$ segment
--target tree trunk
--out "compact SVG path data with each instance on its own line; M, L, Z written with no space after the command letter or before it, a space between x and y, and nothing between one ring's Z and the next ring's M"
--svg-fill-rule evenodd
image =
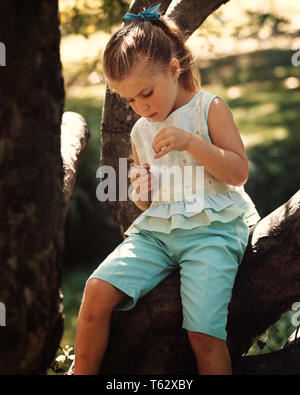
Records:
M61 303L61 296L59 292L60 276L60 262L63 248L64 228L63 170L60 149L60 128L64 97L64 92L59 55L58 1L17 0L3 1L0 6L1 22L1 39L6 47L6 67L1 68L0 118L1 122L0 155L1 177L0 205L1 209L0 250L1 267L0 286L0 302L4 304L6 309L6 326L0 327L0 374L37 374L44 373L54 356L61 337L63 325Z
M228 325L229 343L232 354L241 355L247 352L252 343L254 338L262 333L292 307L293 303L300 301L300 217L300 189L289 201L261 220L252 228L248 246L238 271L233 291L233 295L229 310L229 321Z

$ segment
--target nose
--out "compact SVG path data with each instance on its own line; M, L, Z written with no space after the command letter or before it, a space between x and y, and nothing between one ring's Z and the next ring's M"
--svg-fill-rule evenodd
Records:
M140 102L139 104L138 102L138 111L140 115L144 115L149 113L150 108L149 104L144 102Z

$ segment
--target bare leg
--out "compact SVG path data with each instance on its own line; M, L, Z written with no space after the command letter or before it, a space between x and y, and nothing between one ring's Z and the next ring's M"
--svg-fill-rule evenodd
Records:
M111 315L113 309L123 298L125 294L110 284L100 279L90 279L87 283L84 294L79 314L76 336L75 349L75 362L74 375L98 374L99 370L107 345L108 340Z
M220 339L216 338L212 336L197 332L188 331L188 335L191 345L196 357L197 361L198 370L199 374L208 375L232 375L231 361L229 353L227 347L226 342Z

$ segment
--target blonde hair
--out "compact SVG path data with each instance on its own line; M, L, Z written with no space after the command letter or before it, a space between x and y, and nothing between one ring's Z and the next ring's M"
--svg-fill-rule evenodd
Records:
M200 87L200 76L190 51L185 45L182 33L175 23L169 18L165 16L161 16L159 20L151 21L152 22L140 20L127 23L112 36L107 45L103 57L103 71L107 78L113 80L121 80L128 74L136 64L137 61L143 57L148 61L152 62L152 66L167 67L172 58L176 58L179 62L181 71L179 78L179 82L188 90L195 91Z

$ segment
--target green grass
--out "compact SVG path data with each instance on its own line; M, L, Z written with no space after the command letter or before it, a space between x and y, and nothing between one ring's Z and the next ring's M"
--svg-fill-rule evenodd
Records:
M71 270L64 270L62 277L62 283L61 290L63 294L64 316L64 330L62 338L60 342L60 347L63 348L67 345L74 347L75 341L75 337L77 322L77 318L85 285L86 281L90 274L90 270L86 268L82 267L76 267ZM52 369L48 369L47 375L60 375L64 373L54 373ZM59 349L56 354L56 357L63 353Z
M257 144L265 144L274 139L280 139L292 138L298 134L299 115L300 93L299 83L300 73L300 67L294 67L290 64L293 51L275 50L259 51L248 54L217 59L201 71L204 85L207 90L213 89L226 99L233 113L246 147L249 148ZM292 84L296 84L294 88Z
M229 100L229 104L235 116L235 120L244 139L247 148L254 145L269 142L274 139L285 139L293 136L297 131L297 124L299 120L299 116L300 90L288 90L283 87L283 81L264 82L248 83L243 86L245 94L241 99Z

